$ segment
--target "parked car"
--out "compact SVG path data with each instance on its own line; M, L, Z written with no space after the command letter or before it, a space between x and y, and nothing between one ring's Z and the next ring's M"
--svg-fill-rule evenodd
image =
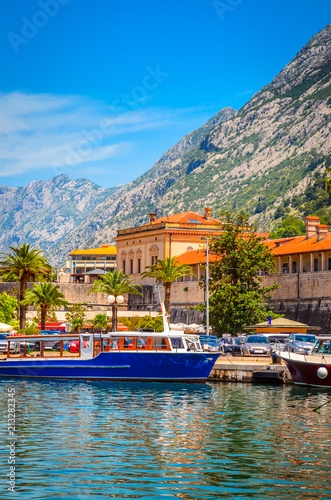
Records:
M285 343L284 351L289 352L300 354L309 354L314 346L316 340L316 336L311 334L304 334L292 333L289 337L286 344Z
M260 335L249 335L246 340L242 347L243 355L247 355L270 356L272 352L272 348L266 336Z
M242 349L243 345L245 342L245 338L243 337L226 337L221 339L221 343L222 349L225 355L230 356L237 356L235 355L241 356L242 354Z
M79 340L75 340L71 342L69 346L69 351L72 353L78 353L79 351ZM83 341L83 347L88 347L88 341Z
M3 353L7 353L8 346L8 342L5 338L11 335L7 333L0 333L0 352ZM20 344L19 342L14 340L14 336L12 341L11 339L10 342L10 352L13 353L20 353Z
M264 333L260 335L265 336L268 340L272 348L272 351L275 352L276 350L281 351L283 351L290 334L276 334L278 333L269 334Z

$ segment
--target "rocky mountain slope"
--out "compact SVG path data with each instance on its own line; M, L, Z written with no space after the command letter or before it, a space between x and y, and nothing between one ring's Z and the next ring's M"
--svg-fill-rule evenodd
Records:
M17 187L11 188L0 185L0 245L1 251L7 251L8 246L26 242L43 249L47 255L57 242L63 238L88 217L98 205L111 196L115 189L104 189L86 179L72 180L64 174L47 181L34 181L25 187ZM101 226L96 225L95 231Z
M89 211L73 213L73 219L62 233L50 231L52 239L47 251L53 262L59 263L69 251L75 247L93 246L112 241L117 229L143 223L148 220L148 212L156 209L163 214L169 214L189 209L197 211L208 205L218 209L245 209L261 229L270 228L278 208L286 203L289 211L298 212L298 204L291 206L291 199L298 199L317 175L323 174L331 147L330 128L331 102L330 92L331 24L318 33L274 79L270 84L263 87L238 113L227 107L198 130L189 134L160 158L150 170L136 180L116 190L116 196L112 196L112 192L97 191L104 198L96 203ZM38 233L40 226L30 233L25 228L23 217L20 222L25 239L44 247L44 233ZM6 242L15 236L8 226L8 236Z

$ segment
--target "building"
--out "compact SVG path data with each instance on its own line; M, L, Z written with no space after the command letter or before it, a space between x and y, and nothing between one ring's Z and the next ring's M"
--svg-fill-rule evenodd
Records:
M115 239L117 244L117 269L121 269L126 274L130 274L136 283L145 284L150 284L154 283L154 279L148 278L141 280L141 274L147 266L153 265L159 259L171 258L187 252L199 250L205 245L201 238L208 236L217 236L222 230L220 221L211 217L211 208L204 208L204 215L190 211L163 217L156 219L156 213L149 213L150 219L148 223L138 227L119 230Z
M317 217L310 216L305 218L306 231L306 235L267 241L265 243L271 250L275 257L279 274L284 273L297 273L326 271L331 270L331 232L328 232L328 226L320 224L320 219Z
M69 258L66 263L66 273L70 275L70 282L91 283L96 275L94 271L99 270L106 272L113 271L116 267L116 256L117 252L115 246L103 245L99 248L87 249L75 249L69 253Z

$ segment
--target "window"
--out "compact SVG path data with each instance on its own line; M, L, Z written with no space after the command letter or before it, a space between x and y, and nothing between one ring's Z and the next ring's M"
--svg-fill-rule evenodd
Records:
M331 270L331 257L329 257L328 260L328 270Z
M154 261L155 257L153 256L151 256L151 265L154 265Z
M292 263L292 272L295 273L297 272L297 263L298 262L294 261Z
M318 270L318 259L314 259L314 272L317 272Z
M141 273L141 259L139 258L137 262L138 264L138 273Z
M189 219L187 220L191 223L197 224L201 223L199 220L195 219Z
M157 241L157 237L155 237L155 241Z
M289 271L288 267L288 263L283 263L283 273L288 273Z
M123 272L125 275L126 273L126 262L124 259L122 264Z
M130 263L130 274L133 274L133 261L131 258Z

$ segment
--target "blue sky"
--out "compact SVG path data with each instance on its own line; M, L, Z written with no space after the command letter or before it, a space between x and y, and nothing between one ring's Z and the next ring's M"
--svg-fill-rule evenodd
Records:
M0 185L21 186L37 179L46 180L64 172L72 178L86 177L102 186L109 187L128 182L149 169L159 157L185 134L201 125L226 105L239 109L257 91L266 84L292 59L304 44L330 21L330 0L270 0L266 2L255 0L170 0L165 1L137 0L16 0L0 5L0 29L2 60L0 95Z

